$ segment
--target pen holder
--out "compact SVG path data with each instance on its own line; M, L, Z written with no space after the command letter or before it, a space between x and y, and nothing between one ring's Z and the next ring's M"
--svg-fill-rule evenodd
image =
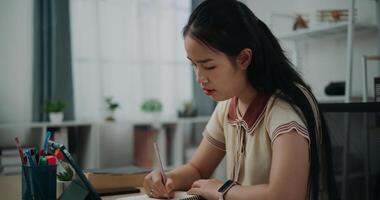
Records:
M56 199L56 175L57 165L48 165L46 166L37 166L33 167L29 166L22 166L22 200L51 200Z

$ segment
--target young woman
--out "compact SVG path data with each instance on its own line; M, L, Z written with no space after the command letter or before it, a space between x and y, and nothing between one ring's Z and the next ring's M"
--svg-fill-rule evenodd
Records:
M317 103L309 88L290 64L278 42L265 24L253 14L251 10L242 3L235 0L206 0L195 9L183 31L185 47L189 59L193 65L197 80L206 95L219 102L212 115L203 133L204 137L191 160L186 164L167 173L168 178L165 185L159 172L152 172L145 177L144 187L150 197L170 197L175 190L188 190L189 194L199 195L207 199L226 199L230 200L245 199L293 199L334 199L334 183L330 155L330 143L326 126L319 111ZM209 179L213 172L225 155L228 180Z

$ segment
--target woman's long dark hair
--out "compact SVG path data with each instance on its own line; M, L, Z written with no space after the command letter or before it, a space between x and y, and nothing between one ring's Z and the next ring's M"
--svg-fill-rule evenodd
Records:
M332 165L330 143L327 127L322 115L316 117L312 105L313 103L318 108L316 101L310 89L294 69L289 61L286 57L278 41L268 28L261 20L257 18L247 6L240 2L235 0L206 0L197 7L193 12L183 30L184 37L188 35L197 39L206 45L214 48L224 53L228 56L233 59L245 48L251 49L253 53L252 62L247 70L248 79L252 86L259 92L271 94L278 94L278 97L299 108L306 121L310 139L310 162L309 179L310 197L315 200L319 200L319 190L326 190L329 199L336 199L335 192L335 184ZM308 92L312 98L312 103L304 94L297 85L303 86ZM318 148L317 133L320 128L322 142L322 146ZM317 128L319 119L322 126ZM282 91L279 94L275 91Z

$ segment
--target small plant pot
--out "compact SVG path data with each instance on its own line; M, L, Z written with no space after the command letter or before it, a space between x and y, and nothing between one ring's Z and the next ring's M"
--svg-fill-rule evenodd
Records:
M63 192L71 183L73 181L63 181L57 180L57 197L59 197Z
M106 116L105 121L109 122L113 122L116 121L115 116L115 112L113 111L109 111L109 113L107 117Z
M55 113L51 112L53 113L49 113L49 118L50 122L55 123L61 123L63 120L63 112L53 112Z

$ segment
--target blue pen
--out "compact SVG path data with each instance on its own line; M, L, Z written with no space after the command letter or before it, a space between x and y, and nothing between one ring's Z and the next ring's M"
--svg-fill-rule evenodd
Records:
M45 139L43 149L44 147L44 156L48 155L47 154L48 146L48 142L51 136L51 132L49 131L48 131Z
M28 150L25 151L27 152L25 152L29 162L29 164L32 168L36 167L36 164L31 151L29 148Z
M34 173L37 166L33 156L32 155L30 150L29 149L25 152L32 170L30 174L31 189L32 199L35 199L35 193L34 189L37 188L39 196L40 197L42 197L42 199L45 199L45 195L41 190L41 185L39 184L38 175ZM35 184L37 185L34 185Z
M33 179L34 174L33 176L33 172L35 168L35 166L36 166L30 151L28 148L25 152L27 159L29 162L29 164L32 170L30 172L27 168L26 170L27 170L26 174L29 174L27 173L31 172L26 178L30 179L28 180L27 180L30 184L31 188L30 186L31 192L30 190L32 198L33 199L35 199L34 188L35 188L33 182L34 177Z

